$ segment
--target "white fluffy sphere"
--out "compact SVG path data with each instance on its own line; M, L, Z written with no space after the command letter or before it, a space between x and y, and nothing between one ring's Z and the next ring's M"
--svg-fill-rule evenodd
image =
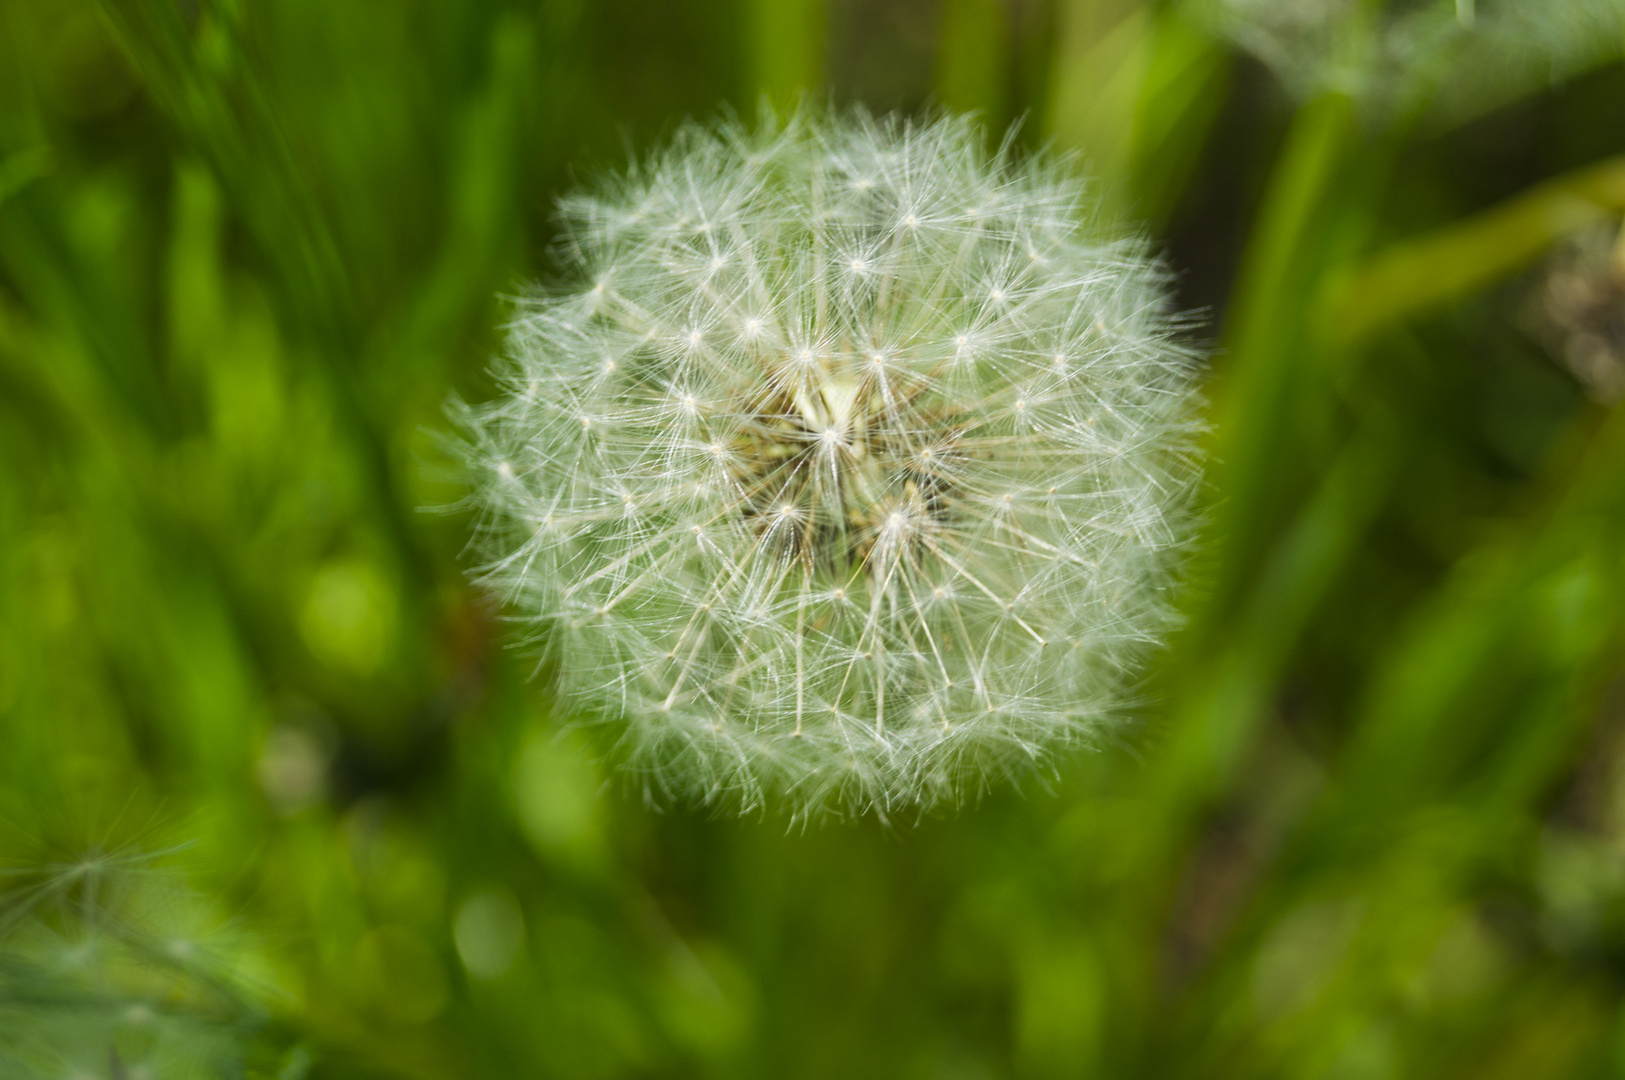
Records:
M561 685L581 711L620 723L622 760L654 793L733 805L881 812L937 803L1089 738L1120 712L1125 686L1169 622L1168 583L1197 469L1192 450L1194 359L1176 341L1163 274L1138 242L1104 236L1084 189L1062 163L985 153L976 124L956 116L926 122L803 113L781 123L684 127L667 149L598 190L563 201L567 284L523 303L510 326L502 396L465 413L486 557L482 575L556 652Z

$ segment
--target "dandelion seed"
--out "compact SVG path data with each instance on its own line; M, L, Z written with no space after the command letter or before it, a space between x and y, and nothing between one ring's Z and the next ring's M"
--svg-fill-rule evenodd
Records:
M1122 712L1123 687L1168 623L1167 587L1197 472L1193 450L1194 357L1175 340L1164 273L1138 243L1101 234L1087 194L1062 162L986 154L974 123L951 116L928 123L804 113L759 128L690 126L613 190L565 200L567 272L603 299L588 309L554 297L525 302L508 334L513 387L538 387L473 409L469 443L489 561L480 576L561 655L562 686L585 711L619 723L622 762L659 794L746 808L771 800L802 814L931 806L1089 740ZM695 256L696 229L728 238L728 256ZM498 483L519 461L525 483Z

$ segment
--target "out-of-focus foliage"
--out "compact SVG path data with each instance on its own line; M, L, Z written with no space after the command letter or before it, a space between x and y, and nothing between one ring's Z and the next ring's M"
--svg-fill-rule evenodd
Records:
M353 0L0 0L0 817L7 867L0 951L0 1069L108 1076L420 1077L605 1076L1607 1076L1625 1069L1625 418L1604 375L1620 359L1618 239L1625 192L1625 40L1609 0L1143 3L1132 0L605 0ZM1148 223L1214 338L1210 509L1181 634L1144 690L1141 726L1034 787L921 821L787 830L782 819L727 821L629 799L550 703L550 683L462 575L463 520L419 513L462 494L436 468L432 435L449 392L483 399L505 293L548 271L552 200L578 176L619 163L688 116L807 87L886 110L939 101L1082 151L1114 207ZM133 871L157 832L190 842L162 857L163 882ZM152 949L179 934L209 943L202 967Z

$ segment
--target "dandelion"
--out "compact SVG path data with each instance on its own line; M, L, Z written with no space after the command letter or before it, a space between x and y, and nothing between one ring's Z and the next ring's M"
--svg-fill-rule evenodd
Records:
M502 396L463 413L486 560L479 574L558 655L561 686L587 714L619 719L620 758L652 795L728 805L887 812L951 800L1000 776L1020 776L1060 748L1093 740L1121 713L1126 686L1169 622L1168 581L1197 467L1191 449L1194 363L1167 311L1165 276L1139 242L1107 236L1065 162L982 151L980 129L963 117L924 122L801 113L780 124L686 126L668 148L595 192L562 203L568 286L522 303L510 327Z
M1265 62L1295 95L1306 97L1329 91L1351 96L1378 115L1405 117L1432 108L1435 122L1458 122L1527 93L1618 58L1625 13L1617 0L1545 0L1537 5L1516 0L1420 0L1408 3L1369 3L1364 0L1189 0L1188 11Z
M162 866L166 851L92 847L58 860L0 861L0 1077L243 1076L247 1061L293 1060L300 1052L286 1046L286 1034L271 1029L267 1004L280 995L247 972L265 968L264 958L178 871Z

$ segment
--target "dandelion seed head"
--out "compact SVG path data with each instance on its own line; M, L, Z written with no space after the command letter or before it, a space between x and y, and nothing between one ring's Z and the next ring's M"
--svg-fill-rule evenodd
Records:
M560 655L561 686L586 712L617 724L622 764L651 792L683 800L883 814L949 801L1094 738L1121 715L1129 680L1170 623L1167 595L1199 466L1193 450L1195 357L1176 340L1164 273L1137 240L1114 238L1097 223L1090 194L1062 161L985 153L980 130L963 117L924 122L805 112L777 122L683 127L670 145L605 188L563 201L566 275L591 284L592 306L555 294L523 302L508 331L509 394L472 410L466 444L478 485L485 582Z

